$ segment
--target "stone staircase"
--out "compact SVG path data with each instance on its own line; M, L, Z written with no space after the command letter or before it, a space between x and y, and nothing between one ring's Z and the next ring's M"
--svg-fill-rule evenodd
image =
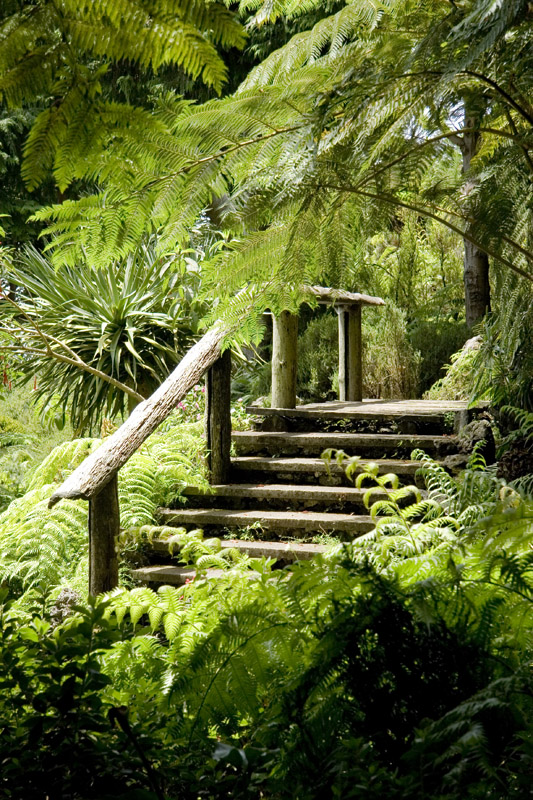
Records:
M363 502L364 489L357 489L346 477L343 467L334 460L328 465L319 455L326 449L333 448L378 464L380 474L395 472L403 485L415 482L415 474L420 465L408 458L413 449L420 448L439 461L456 452L457 438L451 431L464 421L464 404L421 401L376 402L332 403L288 409L250 409L256 416L258 430L232 433L235 455L232 459L230 483L212 486L208 493L192 486L185 489L186 505L159 510L159 523L191 530L201 527L208 536L225 536L235 534L236 538L222 539L222 547L233 547L253 557L269 556L281 566L299 559L308 559L325 550L325 545L310 541L321 533L348 541L372 529L373 525ZM133 578L151 585L168 584L181 585L195 576L195 567L180 567L173 563L166 542L155 540L149 555L150 565L133 570ZM251 541L237 538L244 528L247 540L256 533L259 540ZM208 570L207 577L216 578L221 570Z

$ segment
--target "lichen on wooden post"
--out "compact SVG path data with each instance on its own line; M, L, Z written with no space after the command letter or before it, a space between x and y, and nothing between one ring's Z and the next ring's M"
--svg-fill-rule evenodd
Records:
M118 482L117 477L115 473L106 485L95 495L90 499L89 506L89 594L93 596L109 591L118 585L118 564L117 547L120 528L120 514L118 496Z
M227 483L229 479L230 467L231 429L231 351L227 349L206 373L206 407L205 422L208 459L208 468L209 482L213 485Z
M273 408L295 408L296 404L297 343L298 329L298 316L288 311L282 311L279 317L273 316L272 368L272 399L271 404Z

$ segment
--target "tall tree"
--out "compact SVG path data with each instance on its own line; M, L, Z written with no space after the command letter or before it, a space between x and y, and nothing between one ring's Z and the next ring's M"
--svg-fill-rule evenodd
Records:
M286 301L287 287L330 270L340 275L353 258L354 240L397 207L406 207L444 224L479 251L531 281L533 254L523 233L529 214L533 68L528 54L533 21L527 0L510 0L506 4L468 0L460 3L387 0L378 7L367 0L354 0L297 35L253 70L234 96L195 107L169 96L139 137L134 124L118 138L105 131L76 165L76 174L99 182L100 193L46 212L56 220L50 227L61 250L60 258L74 262L85 249L97 262L130 251L147 229L163 227L162 247L185 236L194 218L216 195L230 194L228 225L253 233L224 254L224 287L230 296L241 285L264 282ZM251 24L321 7L320 1L265 3L249 0L240 6L258 11ZM485 111L473 125L464 116L463 97L482 97ZM486 279L479 299L468 297L472 322L487 306ZM460 136L467 152L463 176L452 144ZM465 183L471 187L465 203Z
M470 239L464 238L464 272L466 323L470 328L482 318L490 308L489 260L487 253ZM458 139L462 155L463 173L467 178L467 182L464 187L465 196L474 189L475 185L471 177L472 162L480 146L481 135L479 132L482 116L477 109L465 103L463 133ZM476 233L474 220L466 229L473 239Z

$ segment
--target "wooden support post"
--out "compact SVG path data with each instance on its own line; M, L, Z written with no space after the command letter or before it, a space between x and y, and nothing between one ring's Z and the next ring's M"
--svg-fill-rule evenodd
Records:
M348 314L345 308L342 307L337 309L338 319L338 359L339 369L338 373L339 393L339 401L347 401L347 366L348 344Z
M276 408L295 408L296 404L297 343L298 329L298 316L284 310L279 317L273 317L272 369L272 398L271 407Z
M348 339L347 380L348 386L347 399L351 401L362 401L362 344L361 321L361 305L352 305L349 310L348 317Z
M223 484L229 482L230 464L231 432L231 353L228 348L221 356L208 370L206 376L206 417L205 421L208 456L208 465L209 481L212 485Z
M116 472L111 479L99 492L90 499L89 506L89 594L93 596L109 591L118 585L118 566L117 545L120 526L120 516L118 496L118 482Z

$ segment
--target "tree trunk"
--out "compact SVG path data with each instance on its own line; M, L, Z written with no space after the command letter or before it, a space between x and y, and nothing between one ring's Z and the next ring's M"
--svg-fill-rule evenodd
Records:
M487 254L471 243L464 240L464 273L466 318L467 326L471 328L482 319L486 312L490 310L489 262Z
M469 328L481 320L490 307L489 263L487 254L469 241L464 240L464 276L466 321ZM463 174L467 174L471 167L471 162L478 149L480 136L477 130L480 117L479 112L471 111L465 103L464 128L474 130L463 134L461 147L463 159ZM475 181L470 177L463 188L466 197L474 187ZM469 226L468 232L475 233L475 222Z

